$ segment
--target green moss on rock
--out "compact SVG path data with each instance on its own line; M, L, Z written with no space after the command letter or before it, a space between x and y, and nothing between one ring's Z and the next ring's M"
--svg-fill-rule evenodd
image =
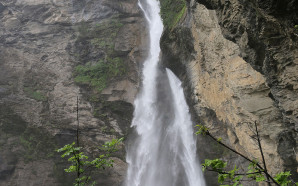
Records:
M53 153L56 148L56 141L53 136L49 134L50 133L43 128L30 127L26 121L25 121L19 116L10 108L6 105L0 105L0 149L5 149L9 151L14 148L13 154L18 158L23 159L25 163L36 160L41 159L48 159L52 157Z
M39 90L36 89L32 87L25 87L24 89L24 93L30 98L34 99L38 101L46 101L47 99L47 98L44 93Z
M28 127L24 132L19 138L19 142L24 148L24 152L20 153L23 155L25 162L27 162L40 159L47 159L52 157L54 151L57 147L56 142L53 136L52 136L46 131L42 128L38 128Z
M184 0L160 0L161 12L161 16L165 27L170 29L174 28L183 16L185 14L186 8L186 1Z
M122 57L122 54L118 54L114 49L115 43L115 39L119 30L123 25L120 20L119 16L115 16L107 21L106 21L93 25L83 22L79 28L80 34L77 39L77 47L81 46L83 48L78 48L80 52L77 57L78 57L81 64L76 66L74 69L74 80L77 84L91 88L91 93L94 94L100 93L102 90L108 86L108 84L118 77L122 77L126 72L126 66L125 61ZM92 56L92 53L102 54L97 56ZM97 102L98 98L90 100ZM87 49L83 53L80 51ZM85 56L87 60L85 62ZM95 97L91 95L91 97Z
M118 76L121 76L125 74L126 70L124 63L119 57L115 57L117 58L109 58L108 57L106 61L100 60L94 64L90 63L90 62L84 65L80 65L75 68L74 77L75 75L75 82L82 85L86 85L91 87L100 92L106 87L109 81Z

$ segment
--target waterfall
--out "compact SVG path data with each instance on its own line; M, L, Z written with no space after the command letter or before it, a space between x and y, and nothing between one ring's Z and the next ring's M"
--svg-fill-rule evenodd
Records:
M180 80L168 69L162 69L158 66L160 50L159 42L163 29L163 25L159 14L160 9L158 0L144 0L138 4L143 11L149 25L150 41L150 45L148 59L144 62L142 87L135 101L135 110L132 125L136 130L136 135L133 140L128 146L126 160L128 164L128 168L126 182L126 186L205 186L204 179L196 155L196 147L194 133L188 107L184 95Z

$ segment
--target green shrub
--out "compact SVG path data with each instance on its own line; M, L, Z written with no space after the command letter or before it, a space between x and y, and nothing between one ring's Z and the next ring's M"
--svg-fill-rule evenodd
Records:
M122 142L124 138L119 138L121 139L113 139L113 140L109 142L105 142L105 144L98 148L100 150L104 152L100 154L94 159L89 161L89 157L83 152L83 148L79 146L74 142L72 144L68 144L61 148L56 150L57 152L64 153L60 156L63 158L67 158L69 163L71 163L71 165L67 168L63 170L67 173L73 173L77 176L73 185L78 186L85 186L90 185L95 186L96 182L92 180L91 173L96 170L101 169L105 169L108 167L112 167L114 162L111 158L110 160L111 154L119 150L119 146Z

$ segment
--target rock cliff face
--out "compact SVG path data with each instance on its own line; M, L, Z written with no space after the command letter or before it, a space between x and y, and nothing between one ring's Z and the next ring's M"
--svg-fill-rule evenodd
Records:
M72 178L64 174L63 170L66 166L54 151L66 143L70 143L75 140L77 95L79 99L79 108L80 134L83 146L89 148L89 153L94 155L92 149L106 141L116 137L124 136L128 134L133 108L132 102L137 91L140 63L146 54L145 46L147 41L145 23L137 4L137 0L127 0L123 1L113 0L62 0L0 0L0 124L0 185L6 186L13 185L72 185ZM124 149L116 155L114 168L100 174L97 181L104 185L119 185L125 175L126 167Z
M261 136L263 148L270 172L274 174L280 171L289 170L293 173L293 178L297 180L297 151L298 103L298 60L297 31L294 27L297 22L297 1L271 1L213 0L198 0L189 2L188 9L175 27L168 29L164 34L161 42L163 53L163 60L165 65L170 68L184 80L185 89L189 96L189 102L192 106L196 121L205 125L218 137L222 137L229 144L239 151L251 157L260 159L260 153L253 139L253 122L257 122ZM221 156L225 156L222 152Z
M76 114L77 96L79 97L81 136L82 142L92 157L94 147L112 138L128 135L133 109L132 103L139 85L140 62L146 55L147 36L145 22L135 0L0 0L0 166L0 185L6 186L23 185L71 185L73 179L62 172L66 166L54 150L63 145L74 141L76 129ZM298 180L297 173L298 81L297 77L298 51L297 46L298 34L294 27L297 23L297 1L293 0L191 0L186 3L182 0L161 0L166 29L161 40L164 65L172 69L183 81L195 121L203 124L210 128L211 132L241 152L253 158L260 158L259 152L251 137L253 134L251 128L256 120L259 126L265 155L270 170L273 174L283 170L292 170L294 180ZM97 182L103 185L120 185L126 170L126 165L124 161L125 152L123 148L114 158L116 166L97 176ZM210 148L200 148L199 152L202 158L210 156L228 158L232 157L235 162L244 162L202 138L200 144L208 143Z

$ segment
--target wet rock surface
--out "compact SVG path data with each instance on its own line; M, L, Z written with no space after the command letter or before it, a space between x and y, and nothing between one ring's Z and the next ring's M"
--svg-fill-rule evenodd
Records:
M183 81L195 119L198 123L205 124L213 134L226 140L225 142L241 152L252 158L260 158L260 153L252 138L252 128L254 121L258 123L261 135L264 153L269 165L269 169L272 174L286 170L291 170L293 178L297 180L297 129L298 125L297 116L297 78L298 66L297 31L293 28L297 22L297 2L293 1L233 1L199 0L190 2L188 14L184 16L177 27L164 33L161 43L163 54L164 65L172 69ZM202 157L214 156L228 159L229 153L225 154L220 153L216 156L213 152L201 152ZM234 158L233 162L244 162L240 159ZM184 38L182 44L180 38Z
M79 96L79 115L82 144L89 149L88 153L92 156L92 148L114 138L128 135L133 109L132 103L139 85L138 75L142 60L146 55L146 24L138 7L136 0L132 0L123 2L94 0L88 1L75 0L71 1L31 0L14 1L0 0L0 127L0 163L0 185L72 185L72 177L67 176L63 171L66 166L54 150L63 145L74 141L76 129L76 112L77 96ZM75 79L78 66L86 68L98 63L100 61L106 65L110 62L119 63L126 68L120 73L113 71L113 76L107 76L103 88L99 90L89 82L82 82ZM123 148L115 158L115 166L100 175L97 181L106 185L120 185L125 174L126 166L124 162L125 153Z

